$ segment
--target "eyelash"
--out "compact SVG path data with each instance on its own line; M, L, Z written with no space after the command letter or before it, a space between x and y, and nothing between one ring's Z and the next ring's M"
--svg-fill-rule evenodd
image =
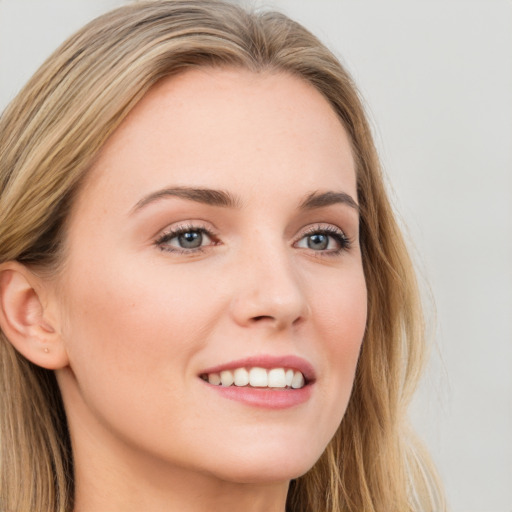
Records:
M199 233L204 236L205 235L216 243L216 238L212 231L205 228L205 227L189 224L191 225L181 226L165 232L155 241L155 245L163 251L180 254L195 254L200 252L204 252L206 246L202 246L195 248L181 248L176 246L164 245L175 238L190 232ZM212 244L217 246L217 243Z
M331 225L327 226L316 225L309 228L301 234L299 239L294 243L296 244L308 236L317 235L325 235L334 239L338 246L336 249L328 249L320 251L312 251L323 256L335 256L350 249L352 244L351 240L341 229Z
M201 226L191 224L184 226L178 227L165 232L155 240L155 244L160 250L173 253L190 255L202 252L208 247L219 244L216 236L212 231ZM312 249L309 249L318 255L327 256L336 256L342 252L350 249L352 242L342 230L333 226L325 226L317 225L309 228L304 232L300 236L294 243L294 247L301 241L306 238L313 235L325 235L333 239L339 247L335 249L328 249L316 251ZM182 248L175 246L166 245L170 241L180 236L190 232L198 233L211 239L214 243L203 246L202 245L196 248Z

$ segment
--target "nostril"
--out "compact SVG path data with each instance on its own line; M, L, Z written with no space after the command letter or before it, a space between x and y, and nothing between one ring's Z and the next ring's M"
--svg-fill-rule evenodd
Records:
M302 315L296 318L291 322L288 322L287 319L280 319L279 317L270 315L259 315L251 318L250 323L254 325L258 324L263 325L275 325L278 329L287 326L285 325L290 325L297 326L303 319Z
M274 317L267 315L263 315L259 316L253 317L253 321L258 321L265 320L274 320Z

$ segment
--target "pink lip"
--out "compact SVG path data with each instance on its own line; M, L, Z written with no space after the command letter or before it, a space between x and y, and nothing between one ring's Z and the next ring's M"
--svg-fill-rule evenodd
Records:
M227 387L220 386L214 386L203 381L209 389L227 399L237 401L250 406L269 409L283 409L292 407L304 403L310 398L312 391L312 385L309 384L300 389L280 390L265 388L256 388L231 386Z
M200 375L214 373L219 373L224 370L232 370L244 367L246 368L259 367L267 369L278 368L284 368L298 370L303 374L307 382L310 383L315 380L315 372L313 367L309 362L302 358L294 355L275 356L265 355L258 355L221 364L206 369L200 372Z
M231 370L243 367L247 368L258 367L269 369L274 368L290 368L300 371L306 379L306 385L299 389L276 389L243 387L231 386L227 387L210 385L207 381L202 381L210 389L225 398L240 402L246 405L262 408L273 409L283 409L292 407L305 402L310 398L315 377L315 373L312 365L304 359L293 355L283 356L275 356L262 355L238 360L208 368L201 372L200 375L215 373L219 373L224 370Z

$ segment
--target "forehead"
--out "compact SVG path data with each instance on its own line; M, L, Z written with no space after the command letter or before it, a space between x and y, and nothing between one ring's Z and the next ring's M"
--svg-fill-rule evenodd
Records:
M107 142L86 181L86 190L101 182L103 187L128 196L174 185L237 189L241 194L268 190L268 185L283 192L298 180L304 190L341 187L355 196L355 172L350 141L338 117L328 102L313 86L301 79L285 73L267 72L256 73L241 69L202 68L187 71L177 76L163 79L153 87L135 107Z

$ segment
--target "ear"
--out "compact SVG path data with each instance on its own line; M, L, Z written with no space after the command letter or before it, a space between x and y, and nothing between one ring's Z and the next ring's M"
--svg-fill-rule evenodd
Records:
M64 344L60 334L60 329L55 316L51 314L51 306L55 307L54 301L49 300L48 285L25 266L17 262L6 262L0 266L0 327L7 338L18 352L34 364L47 369L58 369L68 365L68 359Z

